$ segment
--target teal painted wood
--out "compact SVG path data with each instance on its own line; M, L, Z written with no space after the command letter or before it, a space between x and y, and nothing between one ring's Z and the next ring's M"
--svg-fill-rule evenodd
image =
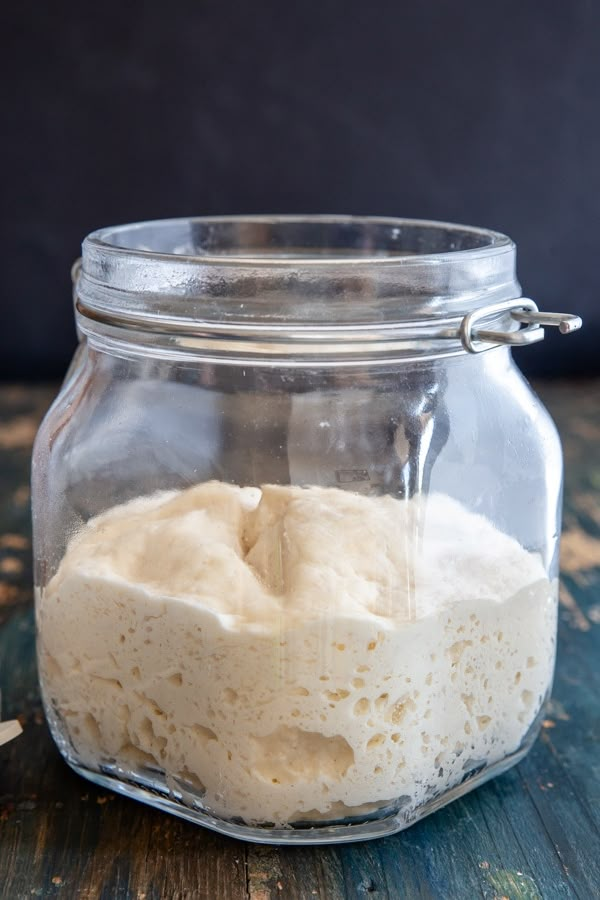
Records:
M163 900L167 898L334 900L341 898L524 898L600 898L600 441L600 382L541 385L541 392L562 433L567 465L559 652L553 702L539 740L521 765L399 835L365 844L315 848L259 847L238 843L101 790L74 775L61 760L49 736L42 713L36 681L31 583L29 499L29 456L36 425L53 392L48 388L0 388L0 681L3 718L21 717L25 734L0 750L0 897L10 900L39 897Z

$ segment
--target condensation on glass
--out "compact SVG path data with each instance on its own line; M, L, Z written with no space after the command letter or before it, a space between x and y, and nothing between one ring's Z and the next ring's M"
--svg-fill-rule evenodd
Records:
M79 347L62 389L38 432L32 467L39 669L46 713L55 741L70 767L97 783L227 834L262 842L313 843L364 839L397 832L514 764L528 751L537 733L551 687L555 650L562 453L552 421L511 360L511 346L539 341L547 324L568 332L581 324L575 316L542 314L515 281L515 246L506 236L480 229L431 222L341 217L248 217L151 222L101 230L87 237L73 277Z

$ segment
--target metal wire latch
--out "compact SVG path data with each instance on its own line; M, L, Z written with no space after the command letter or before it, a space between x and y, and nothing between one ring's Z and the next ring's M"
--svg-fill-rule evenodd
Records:
M427 333L430 338L460 340L464 349L471 353L478 353L499 345L524 346L541 341L544 337L544 326L556 326L561 334L568 334L581 328L583 319L573 314L540 312L535 302L529 298L522 297L483 306L464 316L462 320L458 317L446 321L439 330ZM154 318L137 315L128 319L119 314L97 313L82 303L78 293L78 286L82 271L82 257L76 259L71 269L71 276L76 310L84 315L109 324L159 332L163 326L171 333L193 334L200 329L204 335L207 331L209 322L157 322ZM511 324L511 320L524 326L508 330L493 330L482 327L487 319L497 326ZM332 341L341 340L335 325ZM332 330L332 326L324 326L321 330L327 332ZM394 329L406 323L396 323ZM281 334L283 330L278 326L277 331Z
M570 314L540 312L535 302L528 298L519 298L484 306L466 315L462 320L459 331L460 340L465 350L472 353L477 353L489 349L491 345L501 344L515 346L524 346L544 340L544 326L556 326L561 334L568 334L581 328L582 320L578 315ZM510 313L511 318L526 327L510 331L502 331L488 330L479 326L487 319L498 316L503 313Z

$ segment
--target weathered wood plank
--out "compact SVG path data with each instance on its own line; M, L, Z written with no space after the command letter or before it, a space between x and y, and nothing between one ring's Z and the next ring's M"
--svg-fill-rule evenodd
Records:
M3 718L20 716L25 734L0 749L0 897L12 900L29 897L154 900L166 898L333 900L348 898L499 898L520 900L600 897L600 452L600 382L542 385L543 396L562 430L566 459L564 571L559 633L559 656L553 701L541 737L528 757L516 768L398 836L364 844L316 848L258 847L235 842L99 789L77 777L63 764L50 738L43 718L36 682L32 604L28 475L30 447L37 423L52 394L48 388L0 388L0 679Z

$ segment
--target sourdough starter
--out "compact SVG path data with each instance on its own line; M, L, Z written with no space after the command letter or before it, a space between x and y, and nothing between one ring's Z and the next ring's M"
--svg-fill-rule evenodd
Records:
M113 761L131 774L161 770L171 786L202 792L204 807L223 817L239 817L249 824L339 819L399 800L412 809L459 783L467 772L484 763L495 763L519 748L551 685L556 627L556 596L539 558L449 497L435 494L424 501L362 496L336 489L264 486L261 490L211 482L182 491L137 499L98 516L70 541L63 560L41 596L39 655L45 698L72 745L71 757L94 769Z

